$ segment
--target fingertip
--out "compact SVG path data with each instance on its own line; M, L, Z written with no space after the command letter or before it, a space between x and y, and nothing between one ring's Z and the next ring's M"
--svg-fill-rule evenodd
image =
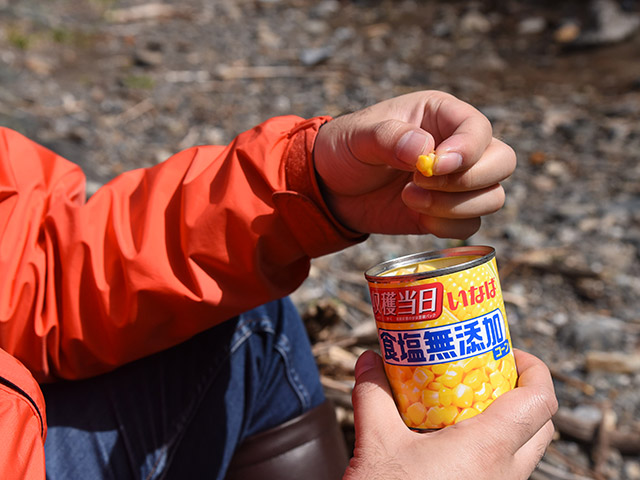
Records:
M373 369L382 367L381 357L371 350L368 350L361 354L356 363L354 373L357 382L365 374Z
M354 373L355 379L355 383L353 391L354 400L372 395L378 395L373 392L385 392L385 396L392 397L390 387L386 375L382 358L376 352L368 350L364 352L357 360Z
M434 143L433 137L429 133L422 130L409 130L402 135L396 144L395 153L396 159L402 163L414 169L418 158L418 157L425 152L430 151Z
M445 153L436 155L436 161L434 167L434 175L445 175L454 172L460 168L463 162L463 158L461 154L457 152L450 151Z
M459 219L437 217L426 214L420 214L419 221L421 231L435 236L439 238L458 239L464 240L470 237L480 229L482 219L478 217Z

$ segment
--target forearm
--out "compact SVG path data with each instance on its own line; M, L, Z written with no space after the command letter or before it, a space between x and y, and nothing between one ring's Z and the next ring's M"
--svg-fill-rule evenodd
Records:
M304 122L294 117L279 117L237 137L229 147L198 147L179 153L157 167L125 173L99 190L86 204L81 201L79 173L70 167L60 176L43 174L46 194L33 187L28 199L15 187L17 203L23 206L7 215L11 230L18 227L17 211L27 214L29 202L40 207L31 211L30 231L38 230L23 248L20 260L12 265L13 289L23 293L5 298L6 320L2 325L2 346L22 360L40 379L56 376L75 378L96 374L170 346L258 304L290 293L306 278L310 257L335 251L357 240L331 219L314 184L311 155L315 134L323 118Z

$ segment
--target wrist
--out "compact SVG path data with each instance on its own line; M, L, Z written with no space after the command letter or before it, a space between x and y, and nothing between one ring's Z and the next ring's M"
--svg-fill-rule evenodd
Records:
M286 190L275 192L273 198L276 209L297 239L308 256L315 257L337 251L364 240L366 236L348 229L335 217L322 194L319 179L314 166L313 151L318 132L321 126L329 121L331 117L317 117L299 123L288 134L289 144L283 156L282 165L286 182Z

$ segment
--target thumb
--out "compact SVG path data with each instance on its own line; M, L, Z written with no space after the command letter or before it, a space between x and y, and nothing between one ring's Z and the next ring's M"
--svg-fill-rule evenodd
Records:
M394 168L402 170L414 170L418 156L434 150L435 142L433 136L428 132L408 123L398 120L386 120L359 128L352 137L352 144L351 149L358 159L371 159L371 163L386 164Z
M396 407L385 373L381 357L372 351L366 351L359 358L355 367L356 382L352 394L352 400L354 409L355 425L357 436L365 435L375 430L388 433L399 425L404 426Z

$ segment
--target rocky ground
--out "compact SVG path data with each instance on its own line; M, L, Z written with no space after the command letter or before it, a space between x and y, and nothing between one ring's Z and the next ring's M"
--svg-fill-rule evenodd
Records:
M515 148L520 165L505 185L507 200L504 210L484 220L482 229L467 242L495 246L514 344L543 358L552 370L560 403L557 437L532 479L640 479L640 33L640 3L635 1L551 1L269 0L190 0L158 2L101 0L71 1L0 0L0 124L15 128L86 168L89 193L122 171L156 164L182 148L203 143L227 143L238 133L273 115L293 113L305 117L349 111L404 92L433 88L448 91L479 107L493 122L495 134ZM363 271L377 262L403 254L451 246L454 242L427 237L373 237L360 246L315 261L310 277L294 298L307 318L328 393L336 400L348 439L352 437L348 399L355 357L362 349L375 346Z

